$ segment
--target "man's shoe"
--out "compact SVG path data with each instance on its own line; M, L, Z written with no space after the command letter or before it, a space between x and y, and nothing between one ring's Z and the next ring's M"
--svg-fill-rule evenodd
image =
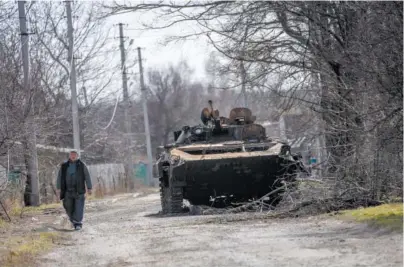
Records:
M78 225L76 227L75 225L75 230L78 231L82 229L82 226Z

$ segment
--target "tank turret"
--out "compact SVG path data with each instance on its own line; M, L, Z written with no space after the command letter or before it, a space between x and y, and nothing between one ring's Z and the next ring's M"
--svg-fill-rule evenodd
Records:
M233 108L230 113L229 118L230 124L234 124L238 125L245 124L251 124L255 122L256 118L257 117L253 116L251 110L247 108L243 108L237 107L239 108Z

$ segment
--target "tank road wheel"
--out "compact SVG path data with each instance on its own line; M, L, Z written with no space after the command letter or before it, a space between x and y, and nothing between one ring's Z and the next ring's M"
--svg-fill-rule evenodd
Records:
M160 183L160 196L162 209L162 213L165 214L170 214L181 213L183 208L183 189L180 187L176 187L172 186L169 182L168 186L161 178Z

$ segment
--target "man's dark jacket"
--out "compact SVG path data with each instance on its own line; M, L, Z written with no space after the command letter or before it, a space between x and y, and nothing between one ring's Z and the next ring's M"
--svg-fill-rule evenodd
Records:
M92 185L90 176L87 167L83 162L78 159L75 163L76 163L76 173L75 171L76 179L76 193L81 194L85 194L86 192L86 185L87 183L87 187L90 191L92 189ZM61 189L60 196L60 200L64 199L67 189L67 185L66 181L67 171L70 161L67 161L62 164L58 174L57 189Z

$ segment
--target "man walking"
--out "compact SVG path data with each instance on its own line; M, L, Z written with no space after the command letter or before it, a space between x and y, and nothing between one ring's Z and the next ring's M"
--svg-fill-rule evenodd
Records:
M62 164L59 170L56 184L58 196L63 202L63 206L71 222L76 230L80 230L82 227L82 223L84 211L86 187L90 196L92 192L92 184L89 172L86 165L79 159L78 151L72 150L69 155L69 160Z

